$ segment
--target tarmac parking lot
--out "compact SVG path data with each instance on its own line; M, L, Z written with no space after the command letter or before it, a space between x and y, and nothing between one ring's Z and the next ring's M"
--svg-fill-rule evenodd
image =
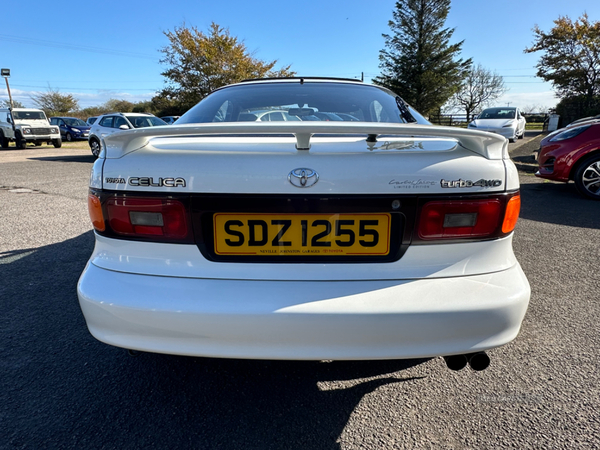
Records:
M482 372L448 370L441 359L352 362L299 362L227 360L146 354L130 357L126 351L97 342L88 332L77 301L76 284L95 243L87 212L87 184L93 159L86 142L54 147L0 150L0 342L0 449L81 448L332 449L457 448L600 448L599 328L600 302L597 267L600 256L600 203L581 198L573 186L536 179L531 153L541 138L530 132L525 139L510 146L511 155L520 170L522 207L514 238L515 251L532 287L531 303L520 334L510 345L489 352L492 365Z

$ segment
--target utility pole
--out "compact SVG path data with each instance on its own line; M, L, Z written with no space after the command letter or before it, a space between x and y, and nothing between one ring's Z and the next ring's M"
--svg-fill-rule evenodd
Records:
M13 132L14 133L16 132L15 127L13 115L13 110L14 106L13 102L9 85L8 79L10 76L10 69L5 68L1 68L3 69L0 69L0 75L5 78L8 93L9 97L9 109Z

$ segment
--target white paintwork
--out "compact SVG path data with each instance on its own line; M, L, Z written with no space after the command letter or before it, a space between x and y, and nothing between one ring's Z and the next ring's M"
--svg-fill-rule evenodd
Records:
M270 135L292 134L304 143L308 137L318 134L338 134L342 135L355 134L367 134L385 135L378 140L385 141L387 135L403 136L405 139L417 136L423 137L446 138L458 140L463 147L488 159L502 159L504 140L492 134L465 129L427 125L361 122L225 122L217 123L189 124L142 128L124 131L105 137L103 146L106 158L120 158L124 155L144 147L150 143L153 138L172 136L194 136L247 134ZM303 144L299 148L307 148Z
M80 304L91 333L98 339L109 344L138 350L174 354L238 358L291 359L363 359L414 358L475 352L503 345L515 338L526 311L530 293L526 278L518 265L504 271L484 275L407 281L359 281L335 282L219 280L135 275L104 270L89 263L78 284Z
M169 138L150 141L146 146L119 159L106 159L104 166L104 188L114 190L149 191L148 187L127 185L123 183L106 183L107 179L128 181L129 177L151 177L156 180L162 177L180 177L186 179L186 187L153 188L162 192L247 193L279 193L299 194L298 188L290 184L287 178L290 171L300 167L307 167L319 172L319 182L301 193L388 194L501 192L505 190L506 167L503 159L488 160L458 145L456 140L433 138L407 138L382 140L371 150L363 138L313 138L310 152L296 150L294 138L264 138ZM481 180L501 180L498 187L442 188L441 180Z
M518 171L513 161L509 157L504 160L504 164L506 165L506 191L513 191L519 189L520 185L519 177L518 175Z
M264 263L258 264L236 263L219 263L206 260L195 245L137 242L109 238L97 235L95 249L90 259L91 263L101 268L113 271L171 277L193 278L263 280L303 281L398 280L457 277L469 275L476 275L506 270L514 266L517 262L512 251L512 235L496 240L466 243L434 245L411 245L400 260L392 263L344 264L302 264Z

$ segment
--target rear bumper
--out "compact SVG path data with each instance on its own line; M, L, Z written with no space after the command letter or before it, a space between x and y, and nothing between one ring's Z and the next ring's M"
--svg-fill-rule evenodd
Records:
M136 275L102 269L89 263L78 282L78 297L90 332L99 340L115 346L151 352L198 356L259 359L340 360L416 358L481 351L503 345L514 339L518 333L528 305L530 288L519 264L501 272L483 275L410 281L344 281L331 282L216 280Z

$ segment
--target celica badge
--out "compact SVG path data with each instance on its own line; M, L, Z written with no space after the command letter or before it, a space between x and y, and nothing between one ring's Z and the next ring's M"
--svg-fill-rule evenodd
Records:
M179 177L175 178L168 177L166 178L159 177L157 180L152 177L130 177L128 180L128 184L131 186L156 187L186 187L186 183L185 179Z
M317 172L311 169L307 168L298 168L291 171L288 175L288 179L291 184L297 187L301 188L305 188L310 187L316 184L319 180L319 176Z

